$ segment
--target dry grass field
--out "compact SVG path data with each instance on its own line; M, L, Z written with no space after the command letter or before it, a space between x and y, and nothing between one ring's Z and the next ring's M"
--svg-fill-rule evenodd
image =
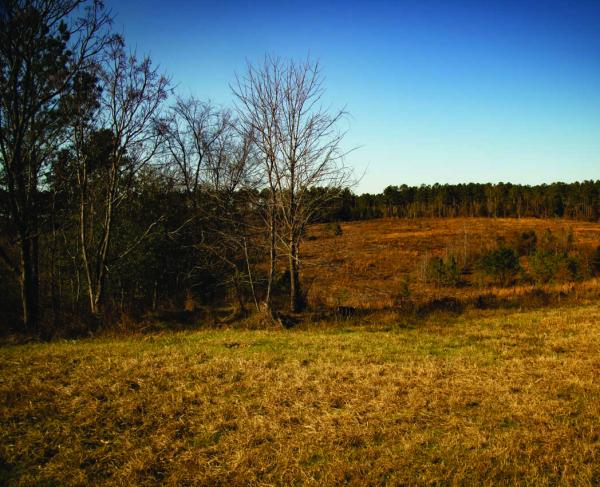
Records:
M469 311L461 316L431 316L421 321L366 327L356 323L291 330L249 331L230 329L7 346L0 349L0 483L11 485L290 485L459 484L598 485L600 481L600 306L589 305L532 311Z
M557 236L572 230L576 245L586 252L600 244L600 225L578 222L531 220L454 219L450 220L384 220L342 224L342 235L334 235L324 224L311 228L303 248L305 274L311 303L365 310L344 317L308 313L293 329L247 330L253 318L211 329L116 336L48 343L6 344L0 348L0 484L17 485L423 485L427 484L508 485L600 485L600 315L598 279L500 288L477 285L469 275L463 287L437 288L418 279L423 256L482 250L525 230L550 228ZM466 305L457 312L402 313L396 299L408 282L412 301L423 303L448 296L465 302L483 293L499 297L523 297L518 306L489 308ZM531 292L541 290L559 299L529 304Z
M314 226L309 232L309 238L303 245L305 277L309 289L308 296L310 302L330 306L350 306L358 308L377 309L394 307L406 281L408 282L412 298L420 302L450 296L463 300L473 299L480 294L491 294L499 296L511 296L531 292L533 285L516 285L509 288L482 287L466 278L466 286L441 288L421 282L422 264L428 256L454 254L459 259L492 248L500 238L509 243L517 234L534 229L540 236L547 228L560 238L572 231L576 247L588 253L600 244L600 224L578 221L533 219L456 218L452 219L383 219L341 224L342 234L336 236L323 225ZM549 292L588 292L599 287L597 281L548 285L542 287Z

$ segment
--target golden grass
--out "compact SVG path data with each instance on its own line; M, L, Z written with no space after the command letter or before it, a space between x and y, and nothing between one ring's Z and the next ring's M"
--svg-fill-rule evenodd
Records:
M315 239L306 241L302 246L304 280L309 289L309 301L314 304L322 303L328 306L348 306L365 309L380 309L394 306L407 278L413 299L419 302L424 302L444 296L452 296L464 301L472 300L484 292L503 296L525 294L533 289L528 285L516 285L507 290L493 287L483 288L470 281L468 286L457 288L439 288L422 282L419 278L419 267L426 255L443 255L448 251L456 254L460 258L464 253L473 254L496 245L496 238L503 238L509 242L518 233L533 229L540 235L547 229L558 235L572 230L576 245L583 250L588 252L600 244L600 224L558 219L536 219L450 218L446 219L382 219L342 224L343 235L333 236L324 225L316 225L308 231ZM571 291L589 291L590 282L569 285ZM542 286L547 292L561 292L564 284ZM598 288L597 281L592 281L592 287Z
M597 485L600 481L600 305L530 311L469 311L460 317L430 317L422 322L400 322L368 327L349 325L309 330L269 331L215 330L112 339L100 339L13 346L0 348L0 483L15 485L150 485L160 483L169 485L370 484L474 484Z

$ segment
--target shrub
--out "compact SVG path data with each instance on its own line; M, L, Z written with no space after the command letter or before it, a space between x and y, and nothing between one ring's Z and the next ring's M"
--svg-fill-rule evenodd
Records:
M342 228L339 222L330 222L325 225L325 230L327 234L334 236L340 236L344 233L343 232Z
M538 242L537 249L529 256L528 261L529 272L531 276L536 282L543 283L551 281L557 281L572 280L581 277L582 271L582 267L579 256L574 254L574 237L572 229L560 232L558 235L553 234L551 230L547 229L542 235Z
M501 284L506 285L511 282L521 269L518 254L514 249L506 246L502 246L489 252L481 257L478 266L481 271Z
M530 271L534 279L539 282L547 282L553 279L558 272L559 262L558 256L553 253L542 251L537 251L530 257L529 262Z
M432 282L439 286L457 286L460 282L461 272L456 259L452 254L444 259L437 256L432 257L427 264L426 269L426 278L428 282Z
M405 276L402 280L400 285L399 294L403 299L408 299L411 295L411 291L409 278Z
M524 232L523 232L516 236L513 246L517 252L521 256L530 255L536 251L537 245L537 236L535 230L529 230Z
M562 231L557 235L553 234L550 229L545 230L536 249L544 252L557 254L564 253L568 253L573 250L574 242L574 236L573 231L570 227L567 231Z
M538 250L529 258L529 268L533 278L538 282L547 282L557 280L572 280L578 278L580 273L581 267L579 261L576 257L565 252L554 252Z
M406 275L401 281L397 292L392 295L394 304L395 306L399 306L405 303L410 299L412 292L410 286L410 280Z

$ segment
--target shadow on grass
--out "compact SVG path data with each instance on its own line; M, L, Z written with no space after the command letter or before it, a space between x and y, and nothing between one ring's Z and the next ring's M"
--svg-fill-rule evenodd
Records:
M431 319L440 320L449 324L469 310L529 310L578 304L599 298L597 290L583 294L575 292L551 292L537 287L527 291L503 296L489 292L473 297L461 299L453 296L443 296L423 302L407 299L396 306L384 308L367 308L344 306L313 308L300 313L275 312L267 316L264 312L246 311L234 311L230 308L202 308L192 311L177 309L158 310L136 317L124 315L110 327L95 322L92 326L84 320L73 319L69 326L62 328L61 332L53 335L52 339L77 338L95 336L143 335L170 332L228 328L251 330L267 330L304 329L343 326L359 326L378 330L388 326L415 328ZM40 340L40 338L15 332L0 338L0 344L14 344Z

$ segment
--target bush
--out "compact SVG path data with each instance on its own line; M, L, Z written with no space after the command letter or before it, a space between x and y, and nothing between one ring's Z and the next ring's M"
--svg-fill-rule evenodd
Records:
M460 282L461 272L456 259L452 254L444 259L440 257L436 256L430 259L426 267L426 278L428 282L432 282L440 286L457 286Z
M565 252L554 252L539 250L534 253L529 259L529 264L530 272L535 280L543 283L551 281L573 280L579 277L581 267L578 259L574 256L570 255Z
M537 236L535 230L528 230L516 236L513 246L514 248L520 256L530 255L536 251L537 245Z
M325 225L325 230L327 234L334 236L340 236L344 233L343 232L342 228L339 222L330 222Z
M574 246L574 236L573 231L570 227L568 230L559 232L558 235L553 234L550 229L545 230L536 249L548 253L560 254L562 253L566 254L572 251Z
M511 282L521 269L518 254L514 249L506 246L502 246L489 252L481 257L478 266L481 271L501 284L506 285Z
M396 306L400 306L407 302L410 298L412 293L410 286L410 280L406 275L401 281L397 292L392 295L394 304Z
M574 252L574 235L572 229L554 234L548 228L542 235L538 242L537 249L529 256L528 261L529 272L534 280L539 283L544 283L552 281L561 281L577 279L581 277L582 273L586 269L581 264L581 257ZM593 264L590 265L592 271L593 273Z

